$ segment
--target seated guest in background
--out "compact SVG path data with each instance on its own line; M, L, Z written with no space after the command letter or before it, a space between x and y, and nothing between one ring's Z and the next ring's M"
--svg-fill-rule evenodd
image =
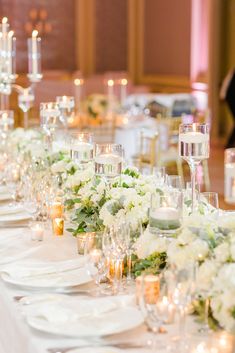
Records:
M235 147L235 69L231 69L225 78L222 84L222 86L220 92L220 98L224 100L227 104L232 114L234 125L233 130L228 140L226 147L227 148Z

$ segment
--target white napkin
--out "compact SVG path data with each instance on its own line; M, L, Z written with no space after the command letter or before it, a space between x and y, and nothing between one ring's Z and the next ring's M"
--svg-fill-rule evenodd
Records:
M11 206L8 205L0 207L0 216L4 215L15 214L24 212L24 210L22 206L17 206L19 205L13 206L15 205Z
M64 324L66 323L71 324L86 318L91 319L100 318L106 313L114 311L123 306L125 301L125 307L132 305L133 301L133 297L127 297L121 299L118 297L93 298L91 299L71 297L60 295L49 295L45 296L45 302L42 297L40 302L35 302L32 304L25 306L23 310L26 316L42 318L46 320L47 322L55 324ZM30 297L28 297L28 301L30 301Z
M15 213L7 213L0 215L0 223L13 223L27 220L33 217L27 212L23 210L22 211Z
M5 257L3 253L1 255L0 253L1 258L0 259L0 265L5 265L10 263L15 262L24 258L28 256L33 254L34 252L38 251L39 247L41 247L41 245L37 245L39 246L35 247L25 250L20 250L19 248L17 252L17 249L8 248L8 251ZM0 273L5 272L5 271L0 270ZM10 250L13 250L13 253L10 252ZM17 265L15 265L16 267L17 269ZM9 266L11 266L10 264ZM14 266L13 264L12 266Z
M85 257L79 257L78 259L72 260L53 262L36 262L30 261L20 262L16 264L12 264L3 268L1 272L7 273L13 278L18 279L22 279L26 278L60 273L83 267L86 261Z

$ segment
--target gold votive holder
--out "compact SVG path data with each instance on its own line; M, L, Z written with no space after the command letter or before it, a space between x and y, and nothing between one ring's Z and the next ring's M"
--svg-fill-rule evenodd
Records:
M156 302L159 297L160 288L160 284L159 277L156 275L148 275L144 276L140 276L136 278L136 301L138 305L140 303L141 295L143 295L145 299L145 303L152 304L156 303Z
M63 214L63 207L62 203L58 201L59 202L56 202L52 203L51 207L50 208L50 215L51 219L60 218L62 218Z
M62 218L55 218L51 220L53 221L52 222L53 234L57 236L63 236L64 232L64 219Z
M108 258L106 260L106 264L108 268L108 275L109 279L111 282L115 280L119 280L122 278L124 269L124 262L122 259L118 259Z
M85 246L87 246L87 250L89 250L92 248L94 241L94 237L96 233L94 232L88 232L86 233L80 233L76 236L77 238L77 250L79 255L84 255L85 250Z

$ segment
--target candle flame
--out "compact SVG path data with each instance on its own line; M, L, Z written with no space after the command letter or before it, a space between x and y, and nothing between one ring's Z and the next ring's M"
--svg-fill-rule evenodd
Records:
M37 30L33 30L32 35L33 38L36 38L38 35L38 31Z
M126 86L128 82L127 79L123 78L122 80L121 78L121 84L124 86Z
M12 29L10 32L9 30L8 36L9 38L13 37L14 33L14 31Z
M114 84L114 82L111 78L110 81L109 79L107 83L109 87L112 87Z
M84 83L83 79L80 79L78 78L74 80L74 84L77 86L79 86L83 84Z
M3 17L2 22L2 24L6 24L8 22L8 18L7 17Z

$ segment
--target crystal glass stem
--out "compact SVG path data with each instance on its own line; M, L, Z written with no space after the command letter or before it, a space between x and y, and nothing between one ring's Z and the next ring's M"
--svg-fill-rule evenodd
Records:
M196 179L197 163L196 165L194 161L192 161L190 162L189 163L190 172L191 176L191 180L192 196L192 201L191 208L193 214L195 210L196 200Z
M28 127L28 110L26 111L24 111L24 129L27 129Z

